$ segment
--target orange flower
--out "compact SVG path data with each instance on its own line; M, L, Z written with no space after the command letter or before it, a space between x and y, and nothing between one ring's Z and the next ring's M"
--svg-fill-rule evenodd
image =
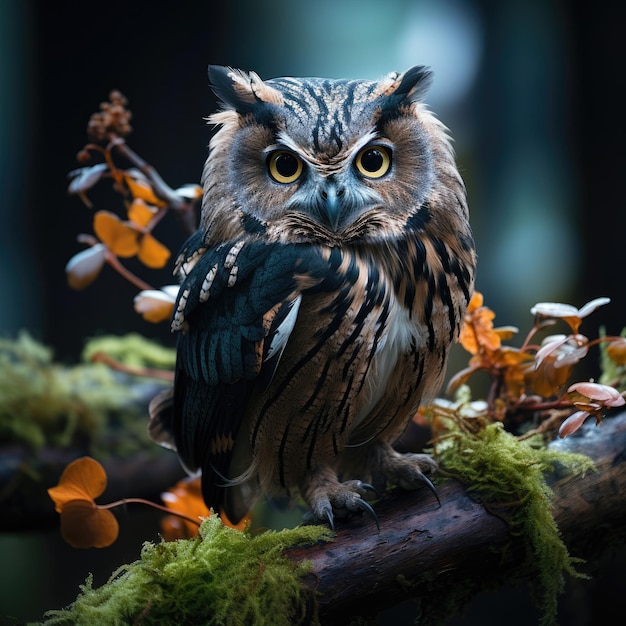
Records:
M106 473L100 464L92 458L84 457L72 462L64 471L57 486L48 489L48 494L54 502L56 511L60 513L61 527L61 534L64 540L75 548L104 547L109 546L117 539L119 532L119 524L110 510L99 507L94 500L104 492L107 482Z

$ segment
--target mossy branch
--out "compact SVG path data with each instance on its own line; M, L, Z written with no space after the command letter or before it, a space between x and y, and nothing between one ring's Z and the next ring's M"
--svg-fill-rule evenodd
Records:
M518 493L507 479L504 483L509 499L497 501L484 485L472 491L450 477L438 484L441 508L429 493L389 493L375 505L381 532L367 516L342 523L333 540L322 526L251 535L223 527L215 517L209 518L201 530L202 539L146 544L139 561L123 567L102 587L94 590L88 582L75 602L65 610L48 612L44 624L89 624L99 620L114 624L121 614L134 623L261 624L319 623L325 625L357 623L360 617L368 624L380 610L415 597L421 608L420 624L441 624L481 590L533 579L542 592L558 592L562 574L584 574L584 565L576 559L598 556L607 544L626 537L626 513L622 495L626 489L626 413L606 419L601 427L584 425L575 436L554 442L541 453L549 483L541 488L548 494L557 528L547 527L553 543L538 548L554 555L552 571L537 556L537 539L528 538L534 531L520 523L519 506L538 497ZM583 453L592 460L597 471L572 472L572 465ZM556 609L544 601L544 624L554 623ZM494 426L485 437L490 446L495 438L511 436ZM521 451L508 449L509 462L524 464ZM534 501L528 512L536 517L538 504ZM499 443L502 452L511 443L506 439ZM553 576L554 584L546 586L546 576ZM485 475L495 470L485 467Z
M510 520L516 505L503 503L496 507L482 505L456 480L449 479L438 486L442 508L426 493L393 493L376 504L381 530L365 517L342 526L331 544L290 551L290 557L297 562L310 561L312 569L305 580L307 586L318 594L319 617L322 624L344 624L357 615L369 616L409 598L417 598L422 614L420 624L436 623L466 603L478 591L538 576L524 532L511 532ZM606 420L602 426L585 425L578 436L552 442L548 450L589 455L598 470L576 476L557 465L549 476L554 517L562 538L572 556L588 559L599 554L610 539L626 539L626 509L623 505L623 494L626 490L626 413ZM584 573L584 564L577 564L577 569Z

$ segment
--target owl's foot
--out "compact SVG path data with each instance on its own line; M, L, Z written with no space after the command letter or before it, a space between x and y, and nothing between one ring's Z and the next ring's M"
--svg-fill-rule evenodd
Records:
M334 518L340 519L365 512L372 517L379 531L380 529L377 516L370 504L362 498L369 491L378 492L372 485L356 480L351 480L341 483L335 478L330 480L326 475L314 476L303 494L312 509L304 516L304 523L310 524L319 523L326 523L330 526L331 530L335 530Z
M429 454L409 453L399 453L390 446L383 444L379 450L377 463L380 473L384 475L388 481L406 490L417 490L425 485L429 488L441 506L439 497L433 484L428 476L434 474L438 467L436 462Z

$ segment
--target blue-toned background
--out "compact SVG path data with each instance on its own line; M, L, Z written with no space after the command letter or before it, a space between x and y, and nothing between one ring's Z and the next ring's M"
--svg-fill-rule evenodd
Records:
M626 325L623 262L625 225L622 183L626 170L622 103L624 22L618 4L585 6L578 3L537 0L490 1L486 0L289 0L149 3L114 0L94 2L0 0L0 336L13 336L23 327L54 348L59 360L76 361L85 338L101 333L124 333L135 329L171 344L167 325L149 326L131 310L136 290L107 268L96 283L81 293L67 288L63 266L78 249L76 234L91 231L91 214L76 198L67 196L67 173L78 165L74 156L86 141L85 128L89 115L114 87L126 94L135 117L129 144L153 164L173 187L199 179L211 132L204 119L216 106L205 74L209 62L256 70L264 78L287 74L372 78L419 63L432 66L436 80L427 101L451 130L467 187L479 257L478 287L497 314L496 323L530 327L529 309L536 301L553 300L579 305L597 296L610 296L614 301L585 322L582 331L594 336L600 323L616 334ZM90 566L97 568L103 554L91 552L65 588L35 588L29 606L34 620L43 608L57 608L71 601ZM16 587L28 594L28 563L21 569L5 572L4 601L15 600ZM174 249L183 241L174 220L164 222L156 234ZM171 282L168 272L146 276L155 285ZM42 556L35 548L32 563ZM20 562L23 550L12 557Z
M80 294L66 289L63 268L68 258L80 248L74 236L91 229L91 216L76 198L66 196L67 172L76 167L75 154L84 143L87 117L115 86L128 96L135 118L129 143L155 165L172 186L198 181L211 130L202 119L215 108L205 69L210 62L256 70L263 77L291 74L373 78L415 64L430 64L437 75L428 102L453 132L460 165L468 187L473 224L480 257L478 286L497 315L496 323L530 325L529 307L541 300L566 301L579 306L592 297L607 295L615 301L590 318L589 334L602 322L618 333L626 323L624 291L620 281L624 224L621 182L625 169L619 88L623 58L619 14L578 11L574 3L527 0L500 2L449 0L322 0L299 2L284 0L154 4L110 0L102 6L75 2L33 3L4 0L0 5L0 283L0 335L12 334L24 327L54 347L61 358L76 358L85 337L100 332L123 332L134 328L168 338L165 326L148 328L132 313L133 289L107 269L95 284ZM176 249L181 239L172 220L157 233Z

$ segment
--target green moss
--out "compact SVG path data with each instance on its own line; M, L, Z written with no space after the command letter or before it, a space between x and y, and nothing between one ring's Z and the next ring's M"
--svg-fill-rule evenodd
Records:
M299 578L309 570L307 564L296 564L284 555L285 548L331 539L327 527L311 526L277 532L269 531L254 535L224 527L215 515L203 522L198 539L144 544L140 560L118 569L104 586L95 590L89 577L74 603L65 609L46 613L43 623L49 626L107 624L180 624L211 625L265 624L280 625L311 623L311 616L306 614L308 597L302 589Z
M151 367L174 370L176 355L175 349L163 346L136 333L130 333L123 336L107 335L90 339L87 343L83 351L82 357L84 361L91 361L95 354L101 352L126 365L134 367Z
M82 365L78 367L65 367L52 361L52 351L33 340L27 333L21 333L16 341L0 340L0 443L21 444L32 450L37 450L45 445L64 448L89 439L105 423L107 411L120 409L132 397L127 387L116 382L111 372L103 365Z
M43 447L66 449L76 448L100 457L112 455L126 457L138 451L156 449L146 436L147 401L158 392L163 383L120 374L101 363L83 363L73 366L67 366L54 361L52 350L37 342L25 332L21 332L16 340L0 339L0 445L23 445L34 454ZM166 362L157 345L144 340L144 350L140 349L139 335L128 338L108 339L108 346L125 346L126 350L136 349L143 357L142 363L159 364ZM86 351L92 350L92 344L88 344ZM99 339L95 344L103 349Z
M545 479L545 474L556 470L582 473L593 469L593 462L585 455L557 452L545 447L537 439L520 442L498 423L492 423L475 432L458 427L435 449L443 470L453 475L466 485L469 492L474 492L488 506L505 505L510 513L508 519L511 532L524 538L527 548L525 570L532 570L536 599L543 612L542 625L555 623L557 608L557 597L563 588L563 572L581 578L574 566L577 560L570 556L552 514L551 500L552 492Z

